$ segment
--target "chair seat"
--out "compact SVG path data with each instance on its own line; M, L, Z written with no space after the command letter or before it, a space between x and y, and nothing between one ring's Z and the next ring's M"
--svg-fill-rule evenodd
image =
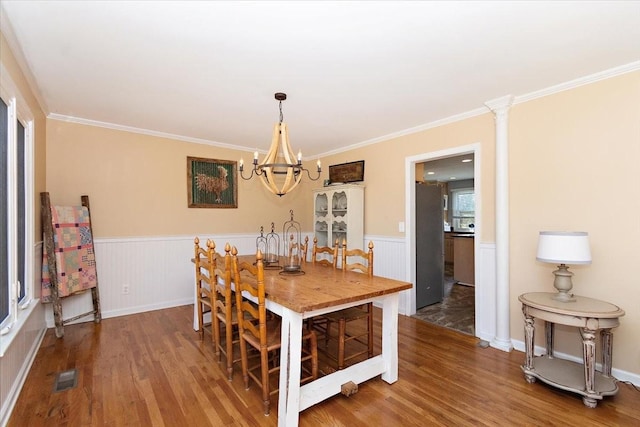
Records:
M234 306L232 313L231 314L231 324L233 325L237 325L238 323L237 311ZM217 316L222 322L226 323L226 317L224 313L218 311ZM246 315L245 318L247 318Z
M370 359L373 355L373 304L369 302L356 307L352 307L312 318L307 322L311 328L318 331L324 338L325 348L329 357L337 362L337 370L344 369L346 361L359 357L364 354ZM367 251L359 249L347 250L346 239L342 242L342 271L359 271L373 277L373 242L369 242ZM362 334L358 329L348 330L348 323L362 319L366 319L366 331ZM333 349L329 350L328 340L337 340L337 354L332 354ZM361 351L351 348L347 349L347 343L358 343L365 346ZM334 323L337 327L336 333L331 332ZM349 258L354 261L349 263Z
M276 349L280 347L281 323L280 318L266 321L267 335L267 347L268 351ZM244 331L243 337L249 344L256 348L260 348L260 340L249 332Z
M232 253L236 301L236 307L238 314L240 337L240 347L245 388L249 389L249 381L252 380L262 388L263 409L265 416L270 414L270 396L278 391L279 383L274 376L280 369L278 356L281 349L282 322L280 317L268 317L265 305L264 265L262 259L262 253L258 250L255 264L238 261L237 250L234 246ZM317 338L314 332L304 329L302 338L303 342L301 357L301 370L306 374L301 374L301 383L317 379L318 371ZM256 362L249 366L248 347L257 351L259 356L253 360ZM257 298L257 306L245 299L242 294L249 294ZM273 378L274 386L270 386ZM246 315L250 316L251 320L247 319Z

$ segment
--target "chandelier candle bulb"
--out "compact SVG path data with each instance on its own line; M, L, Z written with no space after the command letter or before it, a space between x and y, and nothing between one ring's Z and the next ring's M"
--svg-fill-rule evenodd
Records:
M302 156L301 149L298 153L297 157L298 163L299 164L301 164L302 160Z

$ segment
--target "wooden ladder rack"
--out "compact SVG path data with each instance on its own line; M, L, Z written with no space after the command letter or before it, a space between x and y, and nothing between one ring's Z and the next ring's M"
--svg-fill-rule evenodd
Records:
M101 319L101 313L97 274L96 277L96 286L90 289L92 294L93 310L87 312L67 319L63 319L62 308L62 299L67 297L60 297L58 290L58 280L55 250L50 197L48 192L41 192L41 212L43 235L44 246L47 253L47 262L51 285L51 297L52 301L56 336L60 338L64 336L64 325L76 320L90 315L94 315L94 323L100 323ZM89 199L88 195L82 195L81 200L82 206L87 208L89 212L89 228L91 231L93 246L93 234L91 224L91 219ZM81 291L68 296L76 295L85 292Z

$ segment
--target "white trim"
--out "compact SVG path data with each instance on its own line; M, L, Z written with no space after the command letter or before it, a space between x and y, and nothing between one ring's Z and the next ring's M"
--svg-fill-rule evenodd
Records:
M640 61L636 61L631 63L609 69L589 75L556 85L536 91L521 95L515 97L513 103L518 104L572 89L599 81L604 80L635 71L640 70ZM375 138L343 147L316 155L316 157L324 157L341 153L403 136L420 132L433 128L478 116L486 113L486 108L478 108L421 125L396 132L391 133L384 136Z
M14 340L19 334L23 326L28 320L32 313L40 303L40 299L31 299L24 309L18 309L15 313L15 319L6 329L6 333L2 335L2 339L0 339L0 359L4 356Z
M537 91L515 97L514 104L518 104L530 101L539 98L551 95L578 87L614 77L620 75L640 70L640 61L636 61L634 62L600 72L556 85Z
M34 269L36 264L34 240L34 143L34 117L27 103L2 62L0 64L0 97L7 103L8 127L8 162L7 166L8 180L7 208L8 212L8 231L7 240L12 246L8 248L9 298L9 315L2 324L0 348L0 356L4 354L13 340L19 333L33 311L34 297ZM18 301L19 293L17 245L17 226L18 222L17 213L18 195L17 156L18 151L17 136L17 126L18 120L24 128L24 166L25 228L24 232L25 260L24 270L25 274L25 298L20 302Z
M63 115L54 113L47 114L48 119L91 126L104 128L151 136L200 144L241 151L256 151L246 147L220 142L180 135L123 125L76 117Z
M6 426L8 422L28 375L37 355L38 351L45 336L46 328L42 328L37 331L37 335L33 341L31 346L25 354L26 356L24 363L20 367L19 371L16 376L16 380L12 383L11 388L6 394L7 398L3 403L0 412L0 426Z
M511 341L509 325L510 320L509 281L509 219L509 167L508 148L509 144L508 117L509 110L513 102L513 95L508 95L484 103L494 115L495 121L495 182L496 264L496 297L495 301L496 313L495 337L491 341L491 346L506 351L511 351L513 347Z
M392 133L361 142L337 149L318 154L316 157L324 157L360 148L382 142L434 128L448 124L464 120L481 115L486 114L486 109L482 108L478 108L470 111L458 114L421 125Z
M209 140L145 129L71 116L54 113L48 113L47 118L55 120L130 132L158 137L243 151L253 152L255 149ZM313 158L325 157L353 150L408 135L486 114L486 110L483 106L472 110L433 121L425 124L394 132L385 135L349 145L336 149L314 155ZM536 91L514 97L513 103L517 104L571 89L638 70L640 69L640 60L596 73Z
M29 67L19 43L17 41L12 25L4 11L0 11L0 27L12 53L35 98L40 108L44 112L49 111L37 81ZM3 76L7 77L10 75L2 64L0 71L0 79ZM0 1L0 8L3 8L3 3ZM19 99L20 103L23 103L23 99Z

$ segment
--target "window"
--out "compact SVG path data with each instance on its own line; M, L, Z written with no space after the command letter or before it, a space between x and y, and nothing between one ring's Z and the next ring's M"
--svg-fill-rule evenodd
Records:
M21 311L29 306L33 296L33 235L32 231L33 217L33 163L32 159L33 129L33 120L26 106L13 84L6 75L6 70L2 66L3 80L0 89L0 240L0 314L0 335L11 335L12 329L18 329L21 324ZM12 337L7 340L3 337L0 355L3 354Z
M474 231L475 224L475 194L473 188L468 188L466 189L456 189L451 191L452 195L452 217L453 227L455 231Z

